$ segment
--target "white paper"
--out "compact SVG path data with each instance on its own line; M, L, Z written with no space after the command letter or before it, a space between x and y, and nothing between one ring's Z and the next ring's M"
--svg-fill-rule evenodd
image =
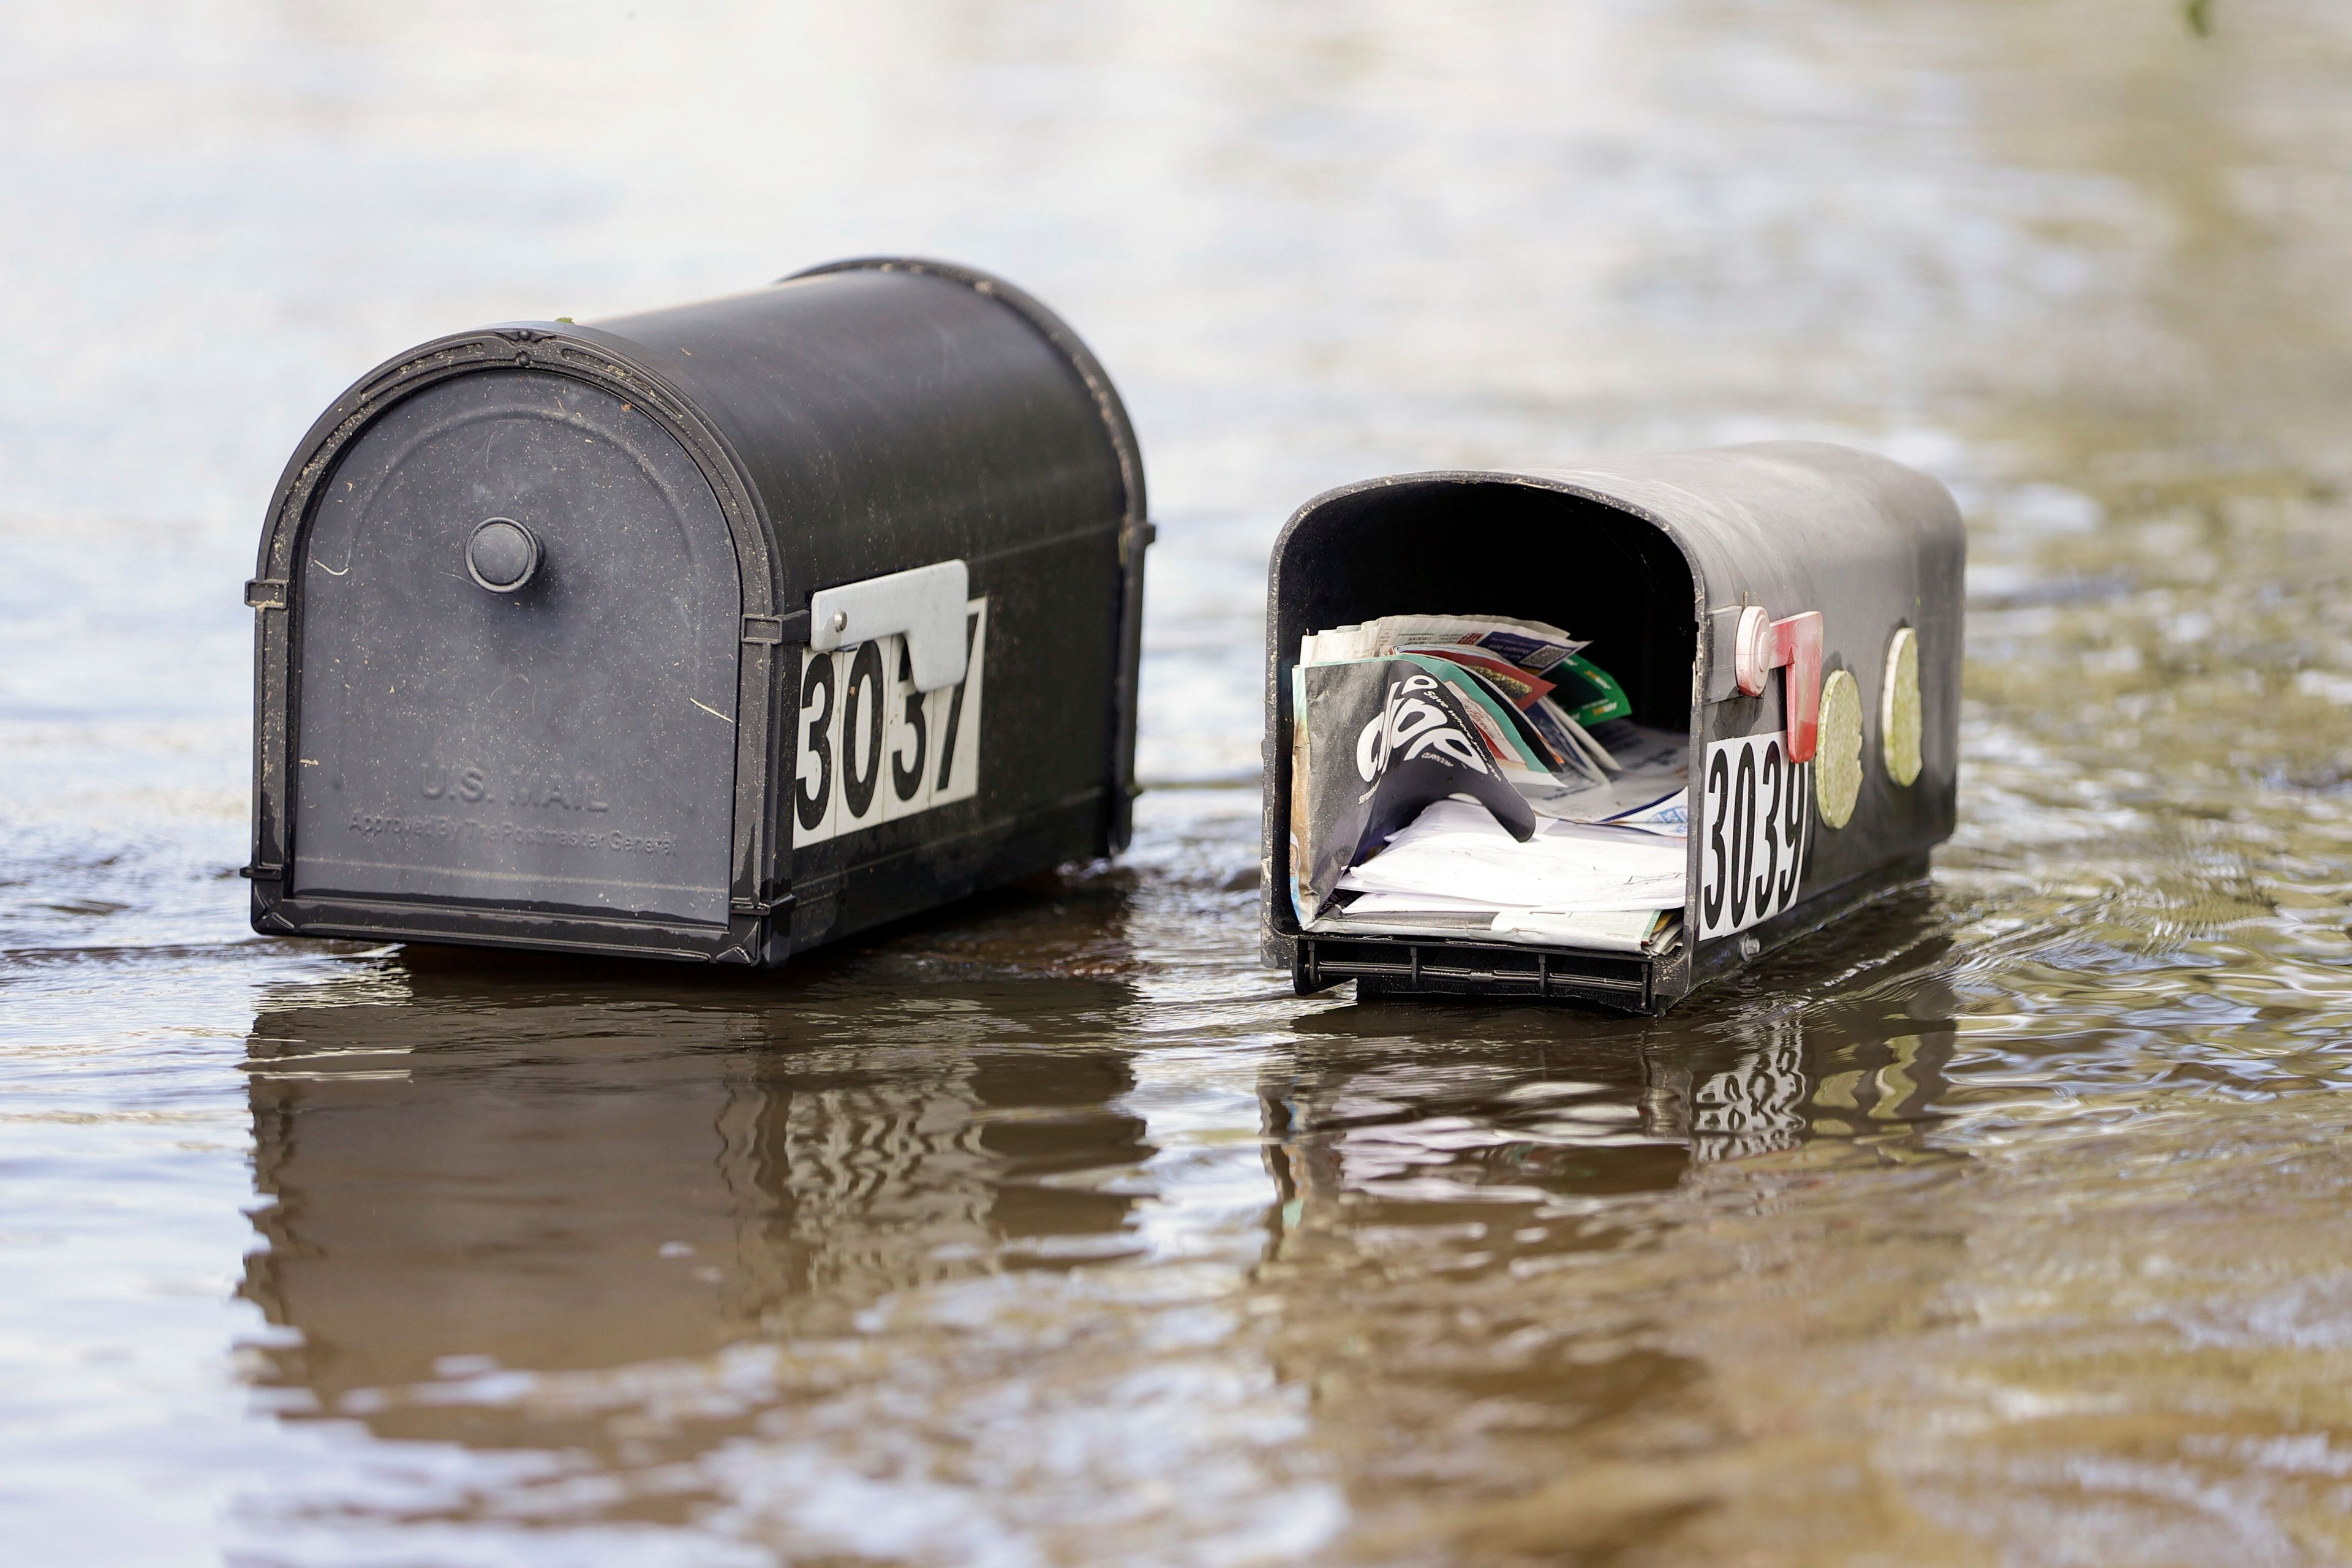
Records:
M1339 884L1340 890L1444 896L1470 901L1465 907L1568 910L1593 911L1679 909L1686 902L1685 839L1615 827L1547 821L1528 843L1518 843L1481 806L1446 799L1431 805L1378 854L1348 871Z
M1431 891L1413 892L1367 892L1355 897L1341 912L1352 915L1365 916L1408 912L1494 912L1496 907L1492 903Z
M1490 928L1496 932L1541 937L1579 948L1631 952L1643 952L1658 927L1661 916L1658 910L1604 912L1549 910L1521 910L1498 912Z

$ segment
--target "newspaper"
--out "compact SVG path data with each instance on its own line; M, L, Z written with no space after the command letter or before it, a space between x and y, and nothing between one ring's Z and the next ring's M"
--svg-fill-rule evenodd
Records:
M1293 677L1292 899L1307 930L1508 936L1512 941L1618 952L1661 952L1677 939L1685 896L1688 785L1685 736L1632 724L1626 693L1562 628L1501 616L1395 616L1307 636Z
M1474 808L1507 837L1525 840L1536 831L1536 813L1509 779L1488 731L1496 721L1455 687L1416 660L1370 658L1299 668L1294 674L1294 710L1309 717L1294 730L1292 870L1294 901L1306 921L1328 902L1348 868L1375 855L1430 804L1458 795L1476 803Z
M1470 672L1468 686L1482 683L1519 716L1519 726L1533 731L1548 762L1595 781L1617 766L1614 758L1588 733L1584 723L1553 693L1564 681L1570 684L1577 703L1593 721L1630 711L1621 689L1578 655L1587 646L1556 626L1508 617L1403 616L1311 634L1302 639L1301 666L1405 654L1444 660ZM1614 696L1614 705L1593 698L1603 688Z

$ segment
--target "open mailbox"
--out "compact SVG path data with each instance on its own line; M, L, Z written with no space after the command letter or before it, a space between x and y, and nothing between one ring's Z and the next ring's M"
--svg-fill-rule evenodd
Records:
M247 596L257 617L252 924L265 933L459 942L772 965L797 951L1060 862L1122 848L1129 832L1146 512L1139 453L1118 397L1095 358L1052 312L1003 281L940 263L870 259L822 268L747 294L586 325L560 321L489 328L429 342L371 372L314 424L280 479Z
M1360 995L1431 994L1567 998L1654 1014L1761 953L1926 872L1928 852L1955 825L1965 541L1956 503L1935 479L1877 456L1818 443L1773 443L1627 458L1588 468L1406 474L1331 490L1300 509L1279 536L1270 563L1262 921L1265 961L1289 970L1302 995L1352 979ZM1575 937L1576 926L1472 916L1350 918L1345 894L1306 884L1321 846L1309 844L1303 767L1328 791L1328 762L1312 763L1299 718L1324 633L1446 615L1564 629L1612 679L1613 713L1675 759L1677 797L1650 813L1649 863L1668 857L1654 935L1640 942L1597 944ZM1353 714L1313 742L1363 770L1346 788L1369 785L1389 742ZM1405 840L1361 850L1363 873ZM1478 898L1424 900L1475 908ZM1499 849L1509 841L1482 815Z

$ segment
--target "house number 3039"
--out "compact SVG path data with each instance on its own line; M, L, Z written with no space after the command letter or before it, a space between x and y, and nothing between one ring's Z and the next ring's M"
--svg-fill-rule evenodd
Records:
M1788 756L1784 732L1773 732L1710 743L1699 784L1703 798L1699 910L1701 940L1739 931L1787 910L1795 904L1811 837L1812 763L1793 763Z

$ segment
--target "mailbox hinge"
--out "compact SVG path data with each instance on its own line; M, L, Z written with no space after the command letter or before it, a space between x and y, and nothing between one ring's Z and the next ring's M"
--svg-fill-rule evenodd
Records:
M283 880L284 868L281 864L256 863L238 868L238 875L247 879L274 881Z
M768 646L806 641L810 618L805 611L790 615L779 616L747 615L742 617L741 641L747 645Z
M247 581L245 586L245 603L256 610L282 609L288 607L288 581L276 579L256 579Z
M1121 531L1118 539L1118 551L1121 567L1131 567L1143 551L1157 541L1157 525L1149 521L1139 520Z
M796 895L785 893L772 900L744 898L732 899L729 907L731 914L765 918L790 910L796 902Z

